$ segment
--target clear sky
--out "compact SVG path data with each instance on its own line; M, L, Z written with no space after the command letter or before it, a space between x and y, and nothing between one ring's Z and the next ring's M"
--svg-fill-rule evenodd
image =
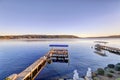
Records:
M89 36L100 36L113 35L120 34L120 0L0 0L0 35L21 34L44 34L57 35L62 34L75 35L84 37Z

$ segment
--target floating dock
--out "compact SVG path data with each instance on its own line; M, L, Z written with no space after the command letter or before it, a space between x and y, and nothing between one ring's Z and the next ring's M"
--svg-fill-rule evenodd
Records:
M57 49L53 48L46 54L46 55L40 58L28 67L20 73L18 74L13 74L6 78L5 80L34 80L41 71L46 65L47 64L49 59L51 59L55 58L57 59L53 59L57 61L58 60L62 60L63 58L63 61L68 59L68 50L66 49L59 49L55 48Z
M98 44L96 44L95 47L95 49L101 49L99 50L103 49L101 50L106 50L110 52L115 53L120 55L120 49L118 48L111 47Z
M51 56L50 59L51 60L54 62L55 62L68 63L69 59L68 50L66 49L53 49L50 53Z

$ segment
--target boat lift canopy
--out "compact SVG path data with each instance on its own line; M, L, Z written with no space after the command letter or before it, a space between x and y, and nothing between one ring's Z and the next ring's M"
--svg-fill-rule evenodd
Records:
M68 45L64 45L58 44L52 44L48 46L51 47L68 47Z

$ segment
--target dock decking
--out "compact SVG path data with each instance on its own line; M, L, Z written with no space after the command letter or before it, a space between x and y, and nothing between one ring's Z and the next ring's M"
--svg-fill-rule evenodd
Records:
M51 53L49 54L51 55L50 59L54 62L69 63L67 62L69 61L68 50L66 49L53 49Z

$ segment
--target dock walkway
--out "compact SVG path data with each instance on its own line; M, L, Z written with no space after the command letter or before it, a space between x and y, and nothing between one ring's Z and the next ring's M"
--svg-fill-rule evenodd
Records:
M48 59L50 59L52 57L56 57L57 59L61 59L61 57L64 58L68 58L68 50L66 49L51 49L46 55L40 58L28 67L20 73L18 74L13 74L6 78L6 80L8 79L11 80L34 80L41 71L46 65L48 63Z

